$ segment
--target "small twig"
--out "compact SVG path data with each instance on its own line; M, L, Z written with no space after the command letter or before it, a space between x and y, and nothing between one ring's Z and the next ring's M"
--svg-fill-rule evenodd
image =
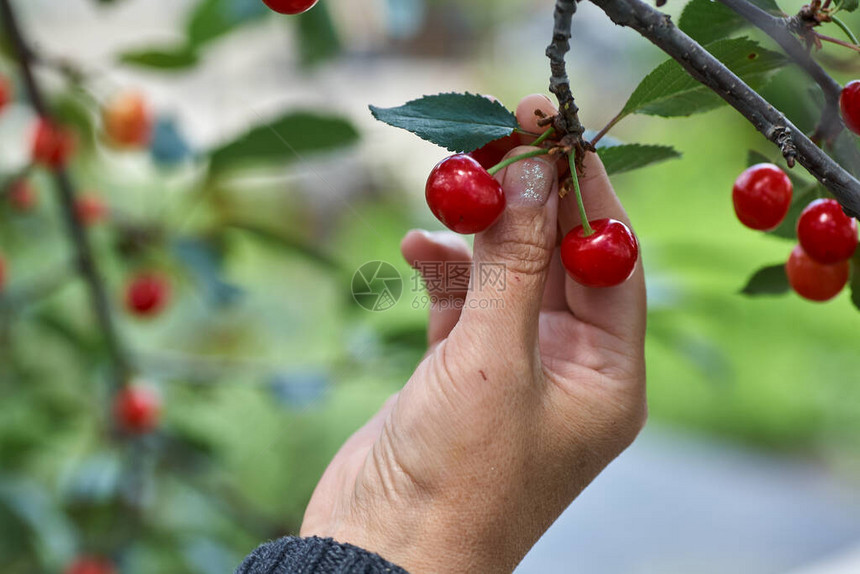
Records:
M55 182L67 229L74 248L77 269L87 284L92 306L115 370L114 385L119 386L125 383L130 373L130 367L114 323L108 296L97 267L86 231L76 216L74 186L66 169L59 169L54 172ZM41 90L34 76L32 68L33 54L23 37L11 4L10 0L0 0L0 16L15 50L27 93L34 109L40 117L48 119L50 114Z
M787 157L792 157L803 166L823 185L832 192L848 214L854 217L860 216L860 182L826 154L797 128L782 114L696 42L677 28L666 15L640 0L591 0L599 7L618 25L629 27L656 45L678 62L695 79L712 90L742 114L753 126L769 140L776 144ZM827 76L827 84L836 82ZM739 0L722 0L733 4Z
M846 35L854 46L857 46L860 42L849 27L839 18L831 14L829 19L840 28Z
M612 128L627 115L622 112L620 112L610 120L591 140L590 143L591 146L595 146Z
M539 146L545 141L552 136L555 132L554 128L550 127L544 132L533 142L529 145L535 146Z

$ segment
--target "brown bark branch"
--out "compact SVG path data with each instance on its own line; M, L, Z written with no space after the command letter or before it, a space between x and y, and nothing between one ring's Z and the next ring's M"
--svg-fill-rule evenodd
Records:
M805 167L821 184L832 192L848 214L854 217L860 216L860 182L841 166L828 156L783 115L696 42L676 27L668 16L640 0L591 0L618 25L631 28L653 43L678 62L695 79L712 90L738 111L764 136L779 147L789 163L795 160Z
M578 117L578 110L571 89L565 63L565 57L570 48L572 18L576 10L576 0L556 0L554 19L553 40L546 50L546 56L550 59L551 65L550 91L555 95L558 101L560 114L559 123L556 127L556 132L560 134L572 134L580 143L584 129Z
M777 18L746 0L717 0L761 30L777 43L794 62L810 76L822 90L825 100L825 105L820 122L812 139L825 141L832 144L844 128L839 111L839 99L842 87L814 60L808 50L792 33L792 18Z
M55 186L62 210L66 226L74 251L76 268L87 285L91 303L93 309L110 357L113 363L115 378L113 383L118 386L125 383L130 373L130 366L115 326L107 293L96 264L86 231L76 215L74 186L70 176L65 169L59 169L54 172ZM42 91L33 73L33 54L23 36L13 9L10 0L0 0L0 16L15 50L28 97L36 113L42 118L50 119L50 113Z

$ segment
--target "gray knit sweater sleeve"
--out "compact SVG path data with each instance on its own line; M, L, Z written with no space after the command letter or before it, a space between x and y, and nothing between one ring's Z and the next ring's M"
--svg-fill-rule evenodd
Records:
M285 537L260 546L250 554L236 570L234 574L409 574L405 570L384 560L379 556L352 545L339 543L329 538L317 538Z

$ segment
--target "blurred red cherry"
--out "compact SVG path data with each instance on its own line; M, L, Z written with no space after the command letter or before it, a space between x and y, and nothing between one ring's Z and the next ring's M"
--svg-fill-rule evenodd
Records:
M125 301L127 309L133 314L142 317L149 317L158 314L167 304L170 294L170 288L168 280L164 275L154 272L144 272L133 277L127 285Z
M295 15L305 12L313 7L317 4L318 0L262 0L271 10L283 14Z
M153 431L158 425L162 407L161 397L155 389L143 383L134 383L120 390L114 398L113 409L115 420L119 428L130 434L143 434Z

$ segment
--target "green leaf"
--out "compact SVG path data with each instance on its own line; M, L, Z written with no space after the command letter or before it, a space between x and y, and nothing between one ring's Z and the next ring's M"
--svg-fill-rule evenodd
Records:
M791 181L795 192L798 190L804 190L814 183L800 176L798 170L790 169L783 165L779 164L767 156L755 150L749 150L747 157L747 166L750 167L757 164L764 163L768 163L778 165Z
M170 47L162 49L146 49L138 51L127 52L118 56L121 63L139 67L166 70L182 70L195 66L199 60L197 53L187 47L184 46L180 47Z
M855 253L851 261L851 276L850 280L851 300L853 305L860 311L860 250L855 252Z
M818 190L818 184L806 184L806 186L799 189L795 186L792 202L788 212L782 223L776 228L768 232L769 235L791 240L796 240L796 230L797 222L804 208L811 202L819 197Z
M858 7L858 0L843 0L837 5L843 10L847 12L851 12L855 11Z
M187 39L189 47L195 51L205 44L229 32L243 22L231 16L227 0L202 0L192 12L187 24Z
M670 159L678 158L682 155L670 146L631 144L623 144L614 146L602 147L597 150L598 154L602 161L608 174L615 174L633 170Z
M55 118L62 124L73 127L76 132L80 137L80 142L87 148L91 147L96 141L96 132L93 115L87 105L79 99L68 93L66 93L51 102L51 108Z
M30 532L33 538L36 553L46 570L57 570L73 557L77 541L74 526L63 513L46 489L30 478L4 476L0 478L0 504L8 509Z
M645 77L633 93L622 110L623 114L639 113L666 117L683 116L709 111L725 103L719 96L693 78L674 60L670 59L661 64ZM705 48L749 85L755 89L759 88L768 78L770 74L786 64L787 60L783 55L762 48L755 42L746 38L735 38L715 41Z
M780 295L787 293L790 289L785 270L784 264L779 264L764 267L755 272L741 292L743 294L749 296Z
M762 163L772 163L771 159L764 154L755 150L750 149L747 154L747 166L750 167L757 164Z
M424 139L454 152L471 152L492 141L510 135L518 126L516 117L500 103L475 94L446 93L437 95L427 96L409 102L401 106L387 109L370 106L371 113L378 120L414 133Z
M684 7L678 24L679 28L699 43L703 45L725 38L749 25L748 21L729 8L713 0L692 0ZM751 2L766 11L780 13L780 9L773 0L754 0Z
M212 151L210 167L210 172L218 172L248 164L284 163L300 160L304 154L331 150L355 143L359 138L358 132L348 120L309 112L293 112L267 123L255 127L235 140Z
M691 0L684 8L678 23L679 28L699 43L704 45L728 36L745 26L747 22L731 9L717 2L710 0Z
M303 68L311 68L327 61L338 55L342 47L328 8L325 3L320 3L314 9L297 16L298 28L297 46L299 50L300 62Z
M340 263L331 256L313 246L310 241L286 234L283 230L272 228L263 224L250 221L226 221L225 226L230 229L245 233L279 249L298 255L316 264L325 269L339 273L346 273Z

